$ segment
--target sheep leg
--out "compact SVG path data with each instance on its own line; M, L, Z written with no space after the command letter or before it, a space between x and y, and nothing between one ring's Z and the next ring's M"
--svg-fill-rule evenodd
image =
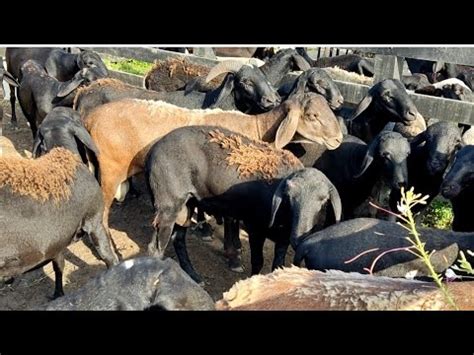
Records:
M17 120L15 107L16 95L15 91L16 89L14 86L10 85L9 84L10 90L10 94L11 114L11 123L14 129L18 129L18 124Z
M104 202L103 223L107 231L109 228L109 214L117 189L121 182L126 181L126 173L125 177L116 170L112 169L105 163L101 160L99 160L100 173L101 181L100 180L103 193Z
M289 243L283 242L275 242L274 253L274 258L272 266L272 271L276 269L277 268L284 266L285 262L285 259Z
M233 271L239 273L244 271L241 262L241 257L237 247L236 246L236 238L241 247L239 235L239 221L229 217L224 217L224 253L228 261L229 268Z
M212 229L209 223L207 223L205 218L204 211L200 208L198 206L197 211L197 224L195 228L194 229L195 233L200 236L202 240L207 241L212 241Z
M108 268L119 263L119 258L116 253L117 249L113 242L113 240L110 235L105 228L102 222L100 213L97 213L95 217L91 220L86 222L82 228L89 236L96 250L100 257L106 264Z
M53 268L55 275L55 289L53 297L53 299L55 299L59 297L64 296L63 285L62 276L63 278L63 272L65 264L64 256L63 252L61 252L52 260Z
M249 240L251 255L251 269L252 267L251 274L254 275L260 273L264 263L263 250L265 239L257 235L253 235L249 233Z
M186 228L178 225L175 225L173 233L174 234L173 243L181 268L195 281L198 283L202 283L202 279L193 267L188 254L186 244Z

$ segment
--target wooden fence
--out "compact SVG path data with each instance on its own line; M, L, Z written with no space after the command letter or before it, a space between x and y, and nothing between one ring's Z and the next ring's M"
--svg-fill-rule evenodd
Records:
M406 57L468 65L474 66L474 47L451 48L445 47L430 48L402 47L387 47L381 48L375 47L359 48L350 47L342 49L349 51L357 51L375 54L375 69L374 84L386 78L400 78L402 74L404 58ZM474 103L466 102L412 93L409 93L421 114L425 117L470 124L474 124ZM154 48L132 47L134 48L120 47L115 48L107 47L92 47L91 49L104 54L125 58L131 58L152 63L156 60L163 60L171 57L180 58L184 57L197 64L212 66L216 64L216 60L204 57L167 51ZM369 90L369 86L355 83L335 80L346 102L353 105L359 103ZM143 77L136 75L115 71L111 71L111 76L139 87L143 87ZM337 53L337 48L330 51L329 55L342 54L341 47ZM320 47L318 54L326 55L325 47ZM206 51L197 52L205 55Z

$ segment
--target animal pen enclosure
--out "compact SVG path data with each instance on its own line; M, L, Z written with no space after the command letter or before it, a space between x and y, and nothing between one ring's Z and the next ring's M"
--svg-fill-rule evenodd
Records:
M356 52L371 53L375 55L375 67L374 84L382 80L390 78L399 79L402 75L404 59L406 57L474 66L474 48L450 48L446 47L428 48L386 47L382 48L374 47L335 48L317 47L317 57L338 55ZM474 103L465 102L413 93L408 93L414 101L419 111L424 117L469 124L474 124ZM165 60L169 58L181 59L186 58L192 63L211 67L219 62L214 59L196 55L184 54L153 48L127 48L93 47L92 49L101 54L117 57L139 60L152 63L156 60ZM347 103L355 105L365 96L370 87L366 85L339 80L335 80ZM138 87L143 87L143 76L135 75L111 70L111 76ZM205 54L205 51L199 53Z

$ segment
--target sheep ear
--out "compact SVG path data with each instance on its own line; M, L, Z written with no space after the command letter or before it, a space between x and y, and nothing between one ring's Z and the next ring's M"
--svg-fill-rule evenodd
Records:
M61 86L60 90L59 91L56 96L62 98L60 97L64 97L68 95L78 87L84 80L83 78L79 78L75 79L65 85Z
M361 101L352 115L349 120L351 121L358 117L358 116L368 108L371 103L373 99L373 94L372 90L369 90L367 94Z
M97 155L99 154L99 150L98 149L87 130L81 124L74 122L74 126L73 130L74 136L84 144L84 146Z
M297 54L293 56L293 59L296 66L299 70L305 71L311 68L310 64L309 64L301 55Z
M286 117L280 124L276 133L275 146L277 149L281 149L285 146L291 141L295 134L297 130L298 125L300 116L300 109L290 108Z
M287 180L283 179L282 180L279 184L273 195L271 213L270 220L268 228L271 228L274 224L276 216L276 215L285 195L285 187L286 181Z
M416 147L422 143L426 141L427 137L427 131L423 131L413 138L410 143L411 148L415 148Z
M11 85L15 87L20 87L20 85L16 79L14 78L12 74L7 71L4 71L4 77L3 77L6 82Z
M368 147L362 163L361 170L358 174L354 175L354 178L358 178L366 171L373 161L374 159L375 152L379 144L380 138L379 136L372 141Z
M39 155L39 148L42 143L43 143L44 139L40 131L38 131L35 139L32 151L32 156L33 158L37 158Z
M227 98L232 91L234 87L234 74L230 73L229 73L224 80L223 84L221 84L221 89L218 96L217 100L210 107L210 108L214 108L218 107L225 98Z
M297 79L295 87L289 97L296 95L304 94L306 88L309 75L309 73L307 72L303 72Z

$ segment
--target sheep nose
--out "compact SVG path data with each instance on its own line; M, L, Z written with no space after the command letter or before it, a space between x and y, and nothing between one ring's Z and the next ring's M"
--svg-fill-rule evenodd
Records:
M399 188L406 187L406 182L402 181L400 181L399 183L398 181L398 186Z
M407 116L408 120L413 120L415 119L417 115L417 111L412 109L411 109L407 111Z
M341 105L344 103L344 99L342 95L338 97L337 102L338 103Z
M275 96L271 97L267 96L263 96L261 102L263 107L266 108L271 108L276 106L280 104L281 100L279 97Z

